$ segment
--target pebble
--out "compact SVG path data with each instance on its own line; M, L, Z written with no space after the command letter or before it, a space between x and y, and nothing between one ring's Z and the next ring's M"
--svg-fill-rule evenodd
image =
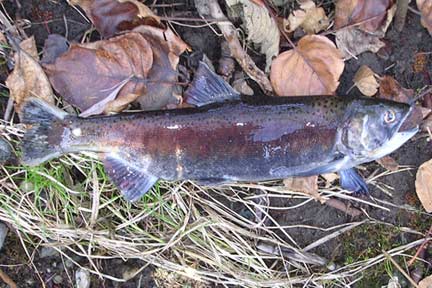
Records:
M59 254L59 252L53 248L51 247L42 247L42 249L40 251L39 257L41 258L45 258L55 256Z
M89 288L90 286L90 272L82 268L80 268L76 271L75 275L76 287L79 288Z
M63 281L63 279L61 275L56 275L55 277L54 275L53 282L56 284L61 284Z
M68 268L72 268L74 265L74 264L71 260L67 259L65 262L65 266Z
M11 147L7 141L2 138L0 138L0 164L4 164L5 162L11 158L12 152Z
M4 223L0 223L0 250L3 246L8 232L8 228Z

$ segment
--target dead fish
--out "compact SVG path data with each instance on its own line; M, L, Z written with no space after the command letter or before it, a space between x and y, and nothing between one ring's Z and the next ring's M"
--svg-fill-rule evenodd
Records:
M205 64L201 64L191 87L188 91L188 102L199 107L174 110L144 112L85 118L73 116L34 97L24 106L22 122L28 125L22 144L22 160L25 165L37 165L64 154L85 151L92 151L100 153L107 173L127 200L134 201L140 198L160 179L172 181L186 179L206 185L215 185L240 181L256 181L278 179L294 176L307 176L339 171L343 188L360 193L367 193L368 186L352 167L380 158L397 149L418 132L418 126L405 131L400 131L401 126L412 110L412 106L401 103L370 98L355 98L326 96L288 97L243 98L218 76L208 69Z

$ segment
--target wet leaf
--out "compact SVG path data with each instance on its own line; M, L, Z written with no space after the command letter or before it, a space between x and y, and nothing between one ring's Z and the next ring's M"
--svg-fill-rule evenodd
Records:
M417 196L425 209L428 213L432 213L432 159L431 159L420 166L417 172L415 184Z
M378 0L374 1L366 0L340 0L336 2L335 15L335 28L338 29L357 24L356 27L367 32L375 32L385 23L387 16L387 12L393 4L391 0Z
M421 13L421 22L424 27L432 34L432 1L428 0L416 0L417 6Z
M374 72L367 66L366 65L362 65L356 73L354 77L354 81L355 85L360 91L363 95L370 96L372 96L376 94L378 90L379 85Z
M336 31L336 42L337 46L345 59L349 59L362 53L368 51L375 53L381 48L385 46L385 43L381 41L379 37L372 35L358 29L352 28L347 28Z
M117 98L127 97L128 94L141 95L145 93L148 73L153 63L153 54L149 43L140 33L129 33L107 40L103 40L92 43L84 44L72 44L68 52L57 58L53 64L45 65L45 69L55 90L68 102L78 107L83 111L87 110L94 105L105 99L126 79L130 79L118 93Z
M311 0L306 0L300 3L300 9L293 11L289 16L287 20L287 32L292 32L298 28L298 27L302 27L305 32L309 34L315 34L325 29L329 26L329 20L326 15L324 9L321 7L316 7L315 3Z
M47 64L52 63L60 56L68 50L69 46L68 40L64 37L60 35L56 34L50 34L46 40L45 40L42 59L41 62L43 64Z
M282 53L273 61L271 68L270 80L277 95L282 96L315 95L333 94L339 85L339 80L344 68L344 64L341 53L329 39L323 36L311 35L307 35L300 39L296 48Z
M379 51L379 50L386 45L379 39L384 37L396 11L396 5L392 5L384 14L384 21L378 21L373 25L361 26L363 25L353 25L357 23L348 17L348 22L352 25L345 28L341 28L336 31L336 44L343 54L345 59L349 59L362 53L368 51L375 53ZM357 1L341 1L340 3L345 2L349 4L348 2L358 5ZM360 6L354 9L356 11L364 6ZM373 19L381 18L380 16ZM369 6L373 2L368 3ZM373 22L365 22L367 23L374 23ZM378 26L377 23L381 23ZM342 25L341 27L346 27Z
M140 104L142 109L150 110L164 107L170 104L179 104L181 97L181 90L177 84L178 80L177 65L178 67L179 57L189 46L178 37L169 29L166 30L150 26L139 26L133 30L144 36L151 45L153 54L153 64L149 72L148 77L147 89L145 94L140 96L137 100Z
M390 171L396 171L399 169L399 165L396 161L395 159L390 156L385 156L375 161L379 164L384 168Z
M407 89L402 87L393 77L386 75L381 78L379 90L379 98L382 98L391 100L404 103L408 103L412 98L415 92L411 89Z
M21 50L17 51L15 55L15 66L13 71L6 80L6 84L10 91L10 95L16 104L15 108L19 113L22 104L29 96L40 98L52 104L54 104L53 92L49 81L45 73L39 63L39 59L34 36L21 42L20 45Z
M136 0L69 0L70 4L74 5L78 5L83 8L87 15L91 20L101 35L108 38L122 31L131 30L136 27L142 25L150 25L163 27L159 17L152 12L146 5Z
M251 41L255 44L259 45L261 53L266 54L266 69L270 67L273 57L279 54L280 35L278 26L274 19L270 15L266 7L257 4L248 0L226 0L227 5L230 7L238 5L241 5L243 11L242 16L243 23L247 34L247 40Z
M326 202L325 201L318 192L318 176L311 176L309 177L295 177L287 178L283 180L284 186L288 189L292 191L299 192L307 194L311 196L322 203Z

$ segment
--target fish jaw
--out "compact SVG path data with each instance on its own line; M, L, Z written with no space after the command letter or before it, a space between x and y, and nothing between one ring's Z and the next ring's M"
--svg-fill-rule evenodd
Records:
M379 148L373 151L370 156L372 160L375 160L383 157L391 153L396 150L400 147L410 139L419 131L418 127L409 130L400 132L396 132L387 142L386 144Z

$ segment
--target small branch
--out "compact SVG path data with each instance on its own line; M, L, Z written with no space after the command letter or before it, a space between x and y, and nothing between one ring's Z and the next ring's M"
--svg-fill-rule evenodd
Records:
M410 0L397 0L397 8L395 18L395 27L397 31L401 32L403 29L405 25L406 17Z
M383 251L382 252L386 259L390 260L395 267L399 270L399 272L403 274L404 276L414 287L419 288L419 287L406 271L402 269L402 268L387 252Z
M15 282L4 272L1 269L0 272L0 279L5 283L11 288L17 288L17 286Z
M265 73L257 67L255 63L243 48L238 38L236 29L231 22L222 21L216 23L227 41L232 55L250 78L256 81L263 90L267 93L269 93L273 91L270 81ZM217 19L227 19L220 7L217 0L211 0L205 1L199 0L195 0L195 5L200 15L203 16L209 13L212 18Z
M339 200L334 198L329 198L331 199L326 200L325 204L329 206L337 209L353 217L356 217L361 215L362 213L362 211L356 208L347 206L346 204Z

